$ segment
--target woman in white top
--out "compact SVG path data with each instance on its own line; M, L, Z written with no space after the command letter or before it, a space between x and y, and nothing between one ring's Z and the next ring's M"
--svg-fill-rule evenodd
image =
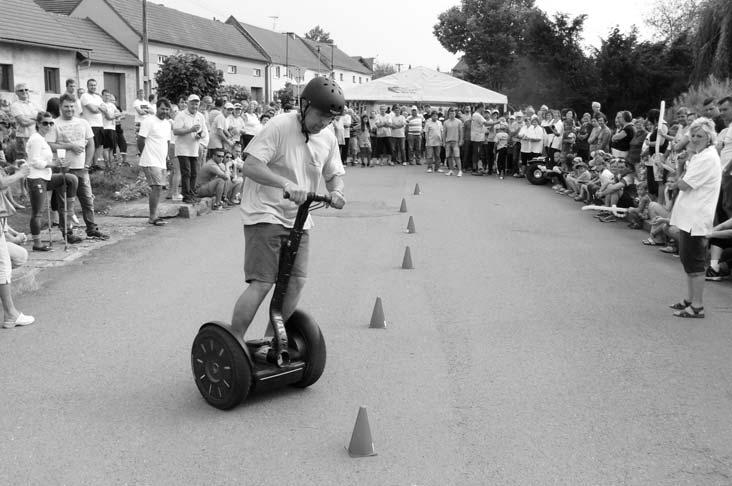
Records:
M19 258L23 260L27 259L27 252L21 247L5 240L6 221L4 217L0 221L0 300L2 304L4 316L2 328L8 329L18 326L23 326L31 324L35 321L33 316L23 314L15 306L12 298L11 287L11 278L14 261ZM26 164L22 164L18 170L13 174L8 176L0 175L0 190L7 190L12 184L17 182L28 176L29 172L29 168Z
M706 118L698 118L689 127L689 149L694 154L687 163L683 177L670 185L672 190L679 189L669 223L679 229L679 255L686 274L687 297L680 302L671 306L675 311L673 316L685 318L704 318L704 313L702 297L705 278L706 236L711 232L721 184L720 158L715 147L716 135L714 122Z
M63 199L62 190L65 177L66 186L67 207L73 207L78 183L77 177L72 174L52 174L52 168L61 166L59 161L54 160L52 149L44 138L48 133L55 129L53 116L47 112L40 112L36 118L37 131L28 140L26 146L27 160L30 170L27 180L31 205L31 213L30 226L34 251L50 251L51 247L41 243L41 215L46 203L46 194L47 190L53 190L59 204L59 208L63 207ZM66 227L64 211L59 211L59 227L64 232Z

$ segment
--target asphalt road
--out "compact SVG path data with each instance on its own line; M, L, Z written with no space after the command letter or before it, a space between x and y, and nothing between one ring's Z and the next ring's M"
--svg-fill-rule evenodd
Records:
M732 286L725 282L706 285L706 320L674 319L668 306L683 296L684 280L679 260L639 244L644 234L618 225L598 223L576 203L523 180L427 175L418 167L396 168L348 169L346 210L318 210L311 240L310 278L300 306L318 319L328 344L328 362L322 379L307 390L289 389L252 397L230 412L209 407L196 391L190 368L190 346L199 326L208 319L229 320L232 306L243 287L243 236L236 210L146 230L129 240L106 247L72 265L47 271L40 292L17 299L18 307L37 316L37 325L0 332L0 484L301 485L717 485L732 484ZM367 406L377 457L351 459L345 451L360 405ZM368 329L376 297L381 297L388 325L384 330ZM400 269L406 245L410 246L415 270ZM261 311L249 335L261 335L266 323ZM405 233L408 217L413 215L417 233ZM404 196L409 213L397 212ZM424 194L411 195L418 182Z

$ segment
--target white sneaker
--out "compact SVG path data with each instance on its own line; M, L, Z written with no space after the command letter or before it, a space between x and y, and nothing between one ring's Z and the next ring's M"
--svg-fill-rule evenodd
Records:
M453 175L453 171L452 170L448 171L445 175L447 176L451 176Z
M462 171L458 171L457 176L458 177L462 177L463 174Z
M443 168L439 168L438 170L437 168L437 172L442 173L444 172L444 169Z
M426 172L428 173L432 173L433 171L431 167L429 168L428 168Z
M29 325L35 322L35 317L31 316L24 315L23 313L20 313L14 322L5 321L3 324L3 328L8 329L12 328L16 326L24 326Z
M182 201L183 197L182 195L174 195L173 197L172 195L172 200L175 201Z
M72 222L76 225L80 225L78 218L75 214L72 214L71 218Z
M403 161L402 166L407 166L407 164L408 163L404 162Z

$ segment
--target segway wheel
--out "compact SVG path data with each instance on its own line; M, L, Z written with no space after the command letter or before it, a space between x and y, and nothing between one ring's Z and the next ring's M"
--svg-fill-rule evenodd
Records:
M197 386L202 396L211 405L224 411L233 408L246 398L250 390L252 381L252 371L249 361L238 343L227 331L215 325L210 325L200 330L193 343L191 358L193 374Z
M315 321L302 311L295 311L285 324L285 328L287 333L290 347L295 349L303 358L306 364L304 373L301 380L293 384L293 386L303 388L307 387L315 383L321 376L324 370L326 361L326 347L324 339L319 327Z
M532 164L527 167L526 173L526 177L528 181L533 185L542 185L546 183L546 179L543 171L539 166L539 164Z

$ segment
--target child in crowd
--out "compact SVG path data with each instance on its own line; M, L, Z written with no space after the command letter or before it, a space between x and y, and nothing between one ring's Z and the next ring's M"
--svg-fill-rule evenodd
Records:
M495 139L497 159L497 170L500 180L504 179L505 175L508 153L508 144L509 140L508 129L508 125L504 122L496 125L496 132Z
M648 207L651 201L650 195L648 191L648 187L646 181L636 183L637 195L637 202L636 207L629 208L625 218L628 220L628 226L632 229L643 229L643 222L648 219Z
M568 173L565 177L565 181L568 188L565 193L568 196L573 198L578 201L581 200L580 194L581 192L581 186L586 184L590 181L591 177L586 165L580 156L573 159L573 173Z
M361 116L361 130L359 131L357 136L359 149L359 157L362 167L371 167L371 126L369 116L365 114Z

